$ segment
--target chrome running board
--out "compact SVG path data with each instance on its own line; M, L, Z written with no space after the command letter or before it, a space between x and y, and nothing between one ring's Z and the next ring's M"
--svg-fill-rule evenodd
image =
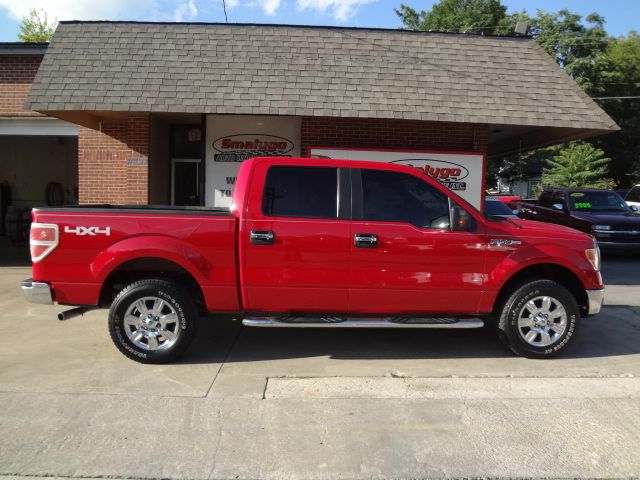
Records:
M253 327L312 328L419 328L442 329L459 329L480 328L484 326L483 320L479 318L467 318L461 319L437 317L419 318L382 317L370 318L357 318L323 317L314 318L304 317L249 317L242 320L242 325Z

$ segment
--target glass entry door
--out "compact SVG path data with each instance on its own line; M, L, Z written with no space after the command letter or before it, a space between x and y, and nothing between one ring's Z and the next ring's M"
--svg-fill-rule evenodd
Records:
M195 206L200 205L199 180L200 159L172 159L172 182L171 201L172 205L183 206Z

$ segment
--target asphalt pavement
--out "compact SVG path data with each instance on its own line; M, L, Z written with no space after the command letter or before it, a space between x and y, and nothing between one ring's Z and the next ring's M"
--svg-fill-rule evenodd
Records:
M512 356L490 331L400 331L248 329L230 318L203 317L198 339L179 362L168 365L140 365L122 356L110 342L104 310L59 323L55 316L61 307L28 304L21 296L18 281L31 275L26 267L0 267L0 478L45 477L210 479L289 479L491 477L514 478L640 477L640 259L605 257L603 271L608 287L602 314L584 320L575 341L565 354L552 360L529 360Z

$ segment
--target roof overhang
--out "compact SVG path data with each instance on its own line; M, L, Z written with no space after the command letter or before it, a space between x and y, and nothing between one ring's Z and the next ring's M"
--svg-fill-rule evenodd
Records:
M0 136L10 135L15 136L78 136L78 126L72 123L49 117L39 117L0 117Z
M49 44L46 42L38 42L32 43L26 42L0 42L0 56L4 55L11 56L34 55L43 55L45 54Z
M513 125L489 125L489 149L488 153L490 158L508 155L514 153L528 151L537 148L545 147L581 139L591 138L610 133L618 130L580 129L576 128L548 127L537 127Z

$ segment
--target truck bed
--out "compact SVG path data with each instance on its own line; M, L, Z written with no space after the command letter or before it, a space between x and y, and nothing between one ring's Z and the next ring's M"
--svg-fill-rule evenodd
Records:
M96 305L100 303L104 284L109 285L114 276L124 276L126 271L145 269L160 271L160 277L174 275L177 271L190 276L200 289L208 311L232 311L238 309L236 235L236 217L228 209L192 206L80 205L81 206L35 208L32 214L34 223L57 225L59 244L44 260L33 265L33 280L50 280L56 293L55 300L61 304L78 305Z

